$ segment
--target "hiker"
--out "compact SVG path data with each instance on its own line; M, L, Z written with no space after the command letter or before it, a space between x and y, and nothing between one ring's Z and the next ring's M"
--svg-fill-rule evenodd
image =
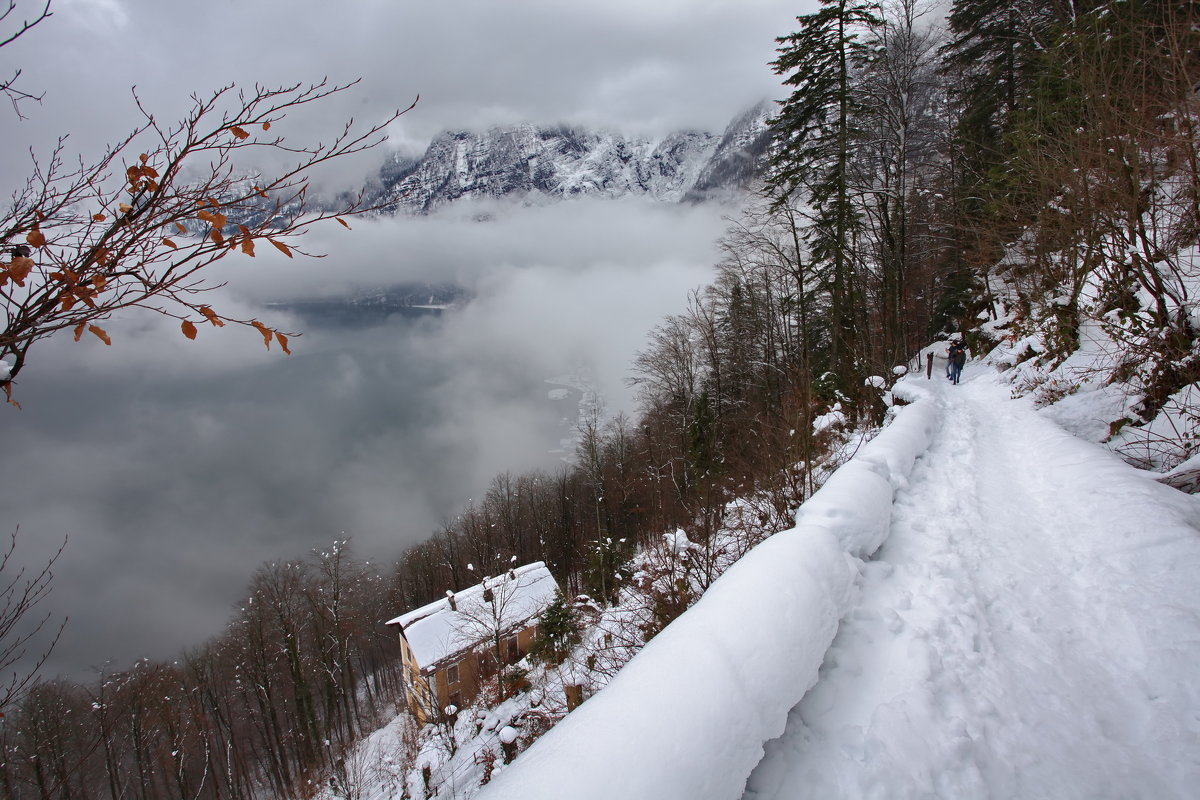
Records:
M960 381L961 373L966 360L966 355L965 346L959 341L953 341L948 352L950 375L951 382L957 385Z

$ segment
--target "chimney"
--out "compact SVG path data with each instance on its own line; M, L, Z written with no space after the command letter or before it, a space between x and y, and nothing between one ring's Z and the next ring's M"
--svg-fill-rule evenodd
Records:
M446 596L450 607L452 611L457 611L457 607L453 590L446 590Z

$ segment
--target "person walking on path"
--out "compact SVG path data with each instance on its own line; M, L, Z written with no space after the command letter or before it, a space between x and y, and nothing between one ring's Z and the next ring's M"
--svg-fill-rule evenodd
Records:
M965 348L962 342L958 340L953 340L950 345L948 352L948 357L951 382L957 385L960 381L961 373L966 360L966 353Z

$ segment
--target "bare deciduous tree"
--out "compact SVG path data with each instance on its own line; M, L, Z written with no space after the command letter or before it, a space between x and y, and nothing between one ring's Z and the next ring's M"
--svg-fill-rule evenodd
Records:
M39 619L35 618L37 606L47 597L52 587L53 567L65 547L65 542L46 562L39 572L34 574L13 566L12 558L17 546L17 530L10 535L9 543L0 556L0 712L9 707L33 683L39 669L49 656L65 624L65 620L59 624L57 631L31 660L27 659L30 646L34 648L52 615L47 614Z

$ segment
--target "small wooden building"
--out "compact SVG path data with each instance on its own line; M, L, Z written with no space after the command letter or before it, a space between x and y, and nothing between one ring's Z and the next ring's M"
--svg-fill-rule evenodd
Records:
M448 591L446 597L387 621L399 629L403 654L405 681L412 699L413 712L424 721L448 706L462 707L476 697L483 682L504 667L523 658L536 636L538 619L560 589L543 562L535 562L509 571L456 593Z

